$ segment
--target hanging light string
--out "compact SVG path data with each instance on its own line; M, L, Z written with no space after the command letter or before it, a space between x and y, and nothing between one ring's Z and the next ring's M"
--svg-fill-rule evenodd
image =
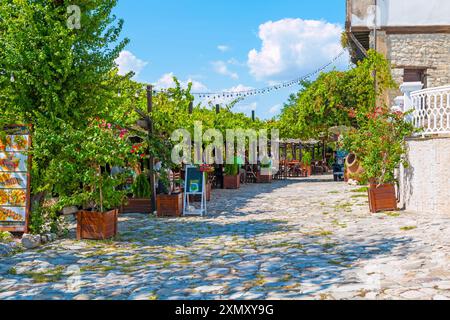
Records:
M332 65L337 61L347 52L343 50L328 63L317 69L301 77L275 85L257 89L251 89L239 91L202 92L196 92L191 94L200 98L216 99L223 98L245 98L250 96L254 96L268 93L296 85L301 85L303 81L304 81L323 71ZM167 92L167 89L162 89L158 90L154 90L153 93L162 93Z

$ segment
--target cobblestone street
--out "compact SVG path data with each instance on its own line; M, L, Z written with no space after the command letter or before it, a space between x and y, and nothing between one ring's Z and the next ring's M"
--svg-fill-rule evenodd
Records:
M120 235L117 241L74 241L73 229L69 238L52 243L35 250L0 258L0 299L297 299L450 299L450 216L437 216L430 213L421 215L404 212L369 214L366 193L343 183L332 182L331 176L277 182L265 185L245 185L239 191L215 190L208 206L208 218L159 219L142 215L127 215L120 218Z

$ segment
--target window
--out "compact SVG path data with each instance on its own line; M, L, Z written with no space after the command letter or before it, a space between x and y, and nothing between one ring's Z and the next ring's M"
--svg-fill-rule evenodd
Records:
M422 82L426 87L426 69L421 69L417 68L415 69L404 69L404 76L403 81L406 82Z

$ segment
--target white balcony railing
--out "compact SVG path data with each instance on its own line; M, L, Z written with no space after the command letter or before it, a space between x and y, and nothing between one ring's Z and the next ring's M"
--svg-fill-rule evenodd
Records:
M450 85L447 86L439 87L416 91L411 93L412 106L414 110L412 114L412 120L416 128L421 130L420 135L450 134Z

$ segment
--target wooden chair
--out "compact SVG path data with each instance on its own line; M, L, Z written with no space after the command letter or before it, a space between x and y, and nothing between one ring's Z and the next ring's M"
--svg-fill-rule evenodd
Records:
M246 176L246 183L256 183L257 179L257 176L255 172L254 167L253 165L248 164L245 166Z

